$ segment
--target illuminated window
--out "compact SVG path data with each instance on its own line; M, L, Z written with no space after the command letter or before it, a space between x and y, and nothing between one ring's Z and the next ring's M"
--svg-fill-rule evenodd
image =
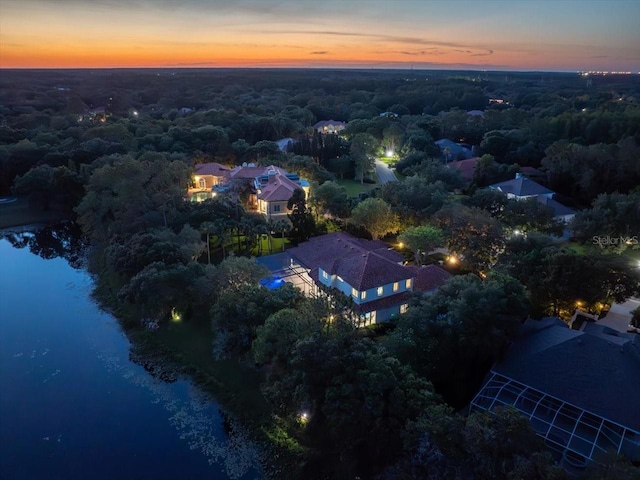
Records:
M364 299L362 300L366 299L366 291L362 291L361 294L361 299Z
M410 289L412 284L412 280L411 279L407 279L406 282L406 288L409 289Z
M382 296L383 294L383 287L378 287L377 290L377 294L378 296Z
M206 182L204 178L200 178L199 181L199 188L201 189L205 189L206 187Z
M328 279L328 274L327 272L323 270L322 273L322 275L324 279Z
M408 304L402 304L400 307L400 314L405 314L408 308Z
M397 282L396 281L393 285L393 291L396 292L399 290L399 283Z
M358 296L358 291L354 288L352 288L352 296L357 298Z

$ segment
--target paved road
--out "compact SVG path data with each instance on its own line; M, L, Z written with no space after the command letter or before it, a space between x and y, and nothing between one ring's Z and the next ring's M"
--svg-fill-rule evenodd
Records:
M379 184L384 184L389 182L398 181L397 177L396 177L394 172L383 162L376 159L375 164L376 174L378 178Z

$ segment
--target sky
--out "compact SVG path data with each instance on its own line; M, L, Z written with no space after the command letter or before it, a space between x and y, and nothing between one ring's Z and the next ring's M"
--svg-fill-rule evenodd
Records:
M320 0L0 0L0 68L239 67L394 68L553 71L640 71L640 0Z

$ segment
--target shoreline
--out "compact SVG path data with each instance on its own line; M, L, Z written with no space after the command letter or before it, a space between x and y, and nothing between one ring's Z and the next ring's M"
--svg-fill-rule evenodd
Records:
M35 207L31 205L28 197L5 197L0 200L0 232L10 233L16 231L12 229L22 229L15 233L20 233L30 228L50 225L74 218L72 213L55 202L53 202L50 209L44 210Z

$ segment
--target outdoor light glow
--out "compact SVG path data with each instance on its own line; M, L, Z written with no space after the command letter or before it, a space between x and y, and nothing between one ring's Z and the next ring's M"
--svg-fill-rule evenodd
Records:
M171 317L173 322L177 322L176 323L181 321L181 315L174 307L171 311Z
M401 241L398 245L398 247L402 249L404 246L404 245Z
M518 236L519 235L522 233L520 230L516 229L513 231L514 235Z
M455 265L458 261L458 259L453 255L452 255L448 257L448 262L453 265Z
M299 413L297 418L298 422L302 425L306 425L307 424L309 420L309 416L308 412L304 411Z
M390 149L386 151L386 157L391 158L394 154L393 150Z

